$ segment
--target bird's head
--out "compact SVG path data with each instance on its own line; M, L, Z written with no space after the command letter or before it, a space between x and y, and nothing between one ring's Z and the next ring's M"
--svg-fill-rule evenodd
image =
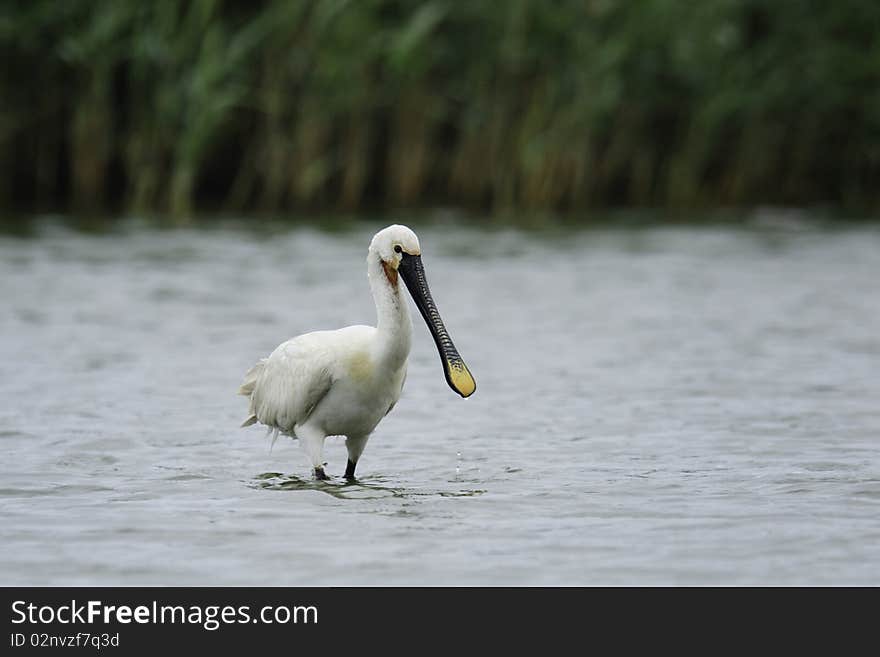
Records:
M418 238L414 232L406 226L394 224L376 233L371 242L369 251L380 259L386 265L396 271L405 255L421 256L421 251Z
M397 289L399 275L403 280L431 333L439 353L448 385L462 397L468 397L475 391L476 385L466 365L456 349L440 316L432 297L427 282L421 258L421 251L418 238L414 232L405 226L394 224L380 231L373 237L369 250L370 258L378 258L387 279L392 288Z

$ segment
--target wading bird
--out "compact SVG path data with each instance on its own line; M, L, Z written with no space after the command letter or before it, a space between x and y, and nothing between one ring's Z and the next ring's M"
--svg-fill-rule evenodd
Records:
M412 324L407 304L398 281L402 278L431 333L438 349L447 382L464 399L475 392L475 382L449 336L430 293L422 263L419 241L414 232L405 226L393 225L377 232L368 249L367 273L377 312L377 327L358 325L332 331L318 331L304 334L284 342L247 372L238 393L250 398L250 414L242 426L249 426L258 422L268 426L270 431L298 438L303 446L318 479L327 479L323 459L324 440L329 436L345 436L348 456L345 478L353 480L357 463L373 430L392 409L400 397L406 376L407 360L411 345Z

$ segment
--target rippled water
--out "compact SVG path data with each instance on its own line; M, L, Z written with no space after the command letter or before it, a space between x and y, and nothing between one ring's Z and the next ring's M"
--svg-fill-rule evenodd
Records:
M447 389L431 338L417 314L408 381L401 402L374 435L359 466L360 483L344 484L345 445L331 438L325 452L333 482L315 482L298 444L282 437L272 451L262 429L239 429L247 402L234 394L246 369L287 337L306 331L374 320L363 264L369 238L381 222L330 233L265 226L163 231L131 225L105 234L82 234L48 222L28 237L0 236L0 444L1 584L14 584L737 584L880 584L880 231L872 226L830 230L795 223L746 228L601 229L542 233L467 230L457 226L419 226L427 274L449 330L479 383L477 393L465 402Z

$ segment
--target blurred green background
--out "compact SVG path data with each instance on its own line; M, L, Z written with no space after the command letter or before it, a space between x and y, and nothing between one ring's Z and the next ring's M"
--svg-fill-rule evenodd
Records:
M684 210L764 204L843 207L871 215L880 208L880 7L878 0L801 1L571 0L450 1L370 0L183 1L35 0L3 3L0 13L0 166L0 210L125 213L144 212L186 217L195 212L351 212L407 208L458 207L491 214L544 211L576 213L607 207L642 207Z

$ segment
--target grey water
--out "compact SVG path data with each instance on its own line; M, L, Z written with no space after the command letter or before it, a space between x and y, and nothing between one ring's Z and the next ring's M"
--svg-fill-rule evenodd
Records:
M261 427L240 428L247 402L235 393L245 371L282 341L302 332L374 321L364 262L370 236L398 217L331 230L223 221L214 227L165 230L129 221L103 232L84 232L48 219L24 235L0 234L0 546L0 585L283 585L880 584L880 228L868 225L835 228L789 219L736 226L615 227L534 231L415 222L434 299L477 382L476 395L464 401L447 388L430 335L414 310L414 345L403 398L376 430L359 465L359 482L344 484L345 447L332 437L324 451L331 482L314 482L298 443L282 436L273 448Z

